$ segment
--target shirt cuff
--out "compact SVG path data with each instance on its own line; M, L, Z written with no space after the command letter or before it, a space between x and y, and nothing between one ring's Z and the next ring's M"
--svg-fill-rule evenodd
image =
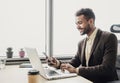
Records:
M61 65L61 61L57 60L57 63L56 68L59 69Z
M79 68L80 67L76 68L76 73L79 74Z

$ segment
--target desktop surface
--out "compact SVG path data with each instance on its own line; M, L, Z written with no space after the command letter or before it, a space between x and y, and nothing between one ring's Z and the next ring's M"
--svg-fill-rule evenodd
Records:
M32 83L30 81L32 80L33 81L31 77L29 77L28 72L31 68L19 68L19 65L11 65L7 66L5 67L7 68L0 70L0 81L3 83ZM68 78L63 79L51 80L50 81L45 79L39 75L35 75L36 83L63 83L67 82L72 83L92 83L92 82L80 76Z

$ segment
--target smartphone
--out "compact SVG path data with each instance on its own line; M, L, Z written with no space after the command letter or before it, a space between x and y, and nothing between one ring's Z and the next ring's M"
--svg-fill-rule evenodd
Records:
M45 52L42 53L47 57L45 58L49 60L46 61L48 61L48 65L52 66L53 64L51 62L51 60L50 60Z
M41 52L46 56L46 59L48 59L48 57L46 53L45 52Z

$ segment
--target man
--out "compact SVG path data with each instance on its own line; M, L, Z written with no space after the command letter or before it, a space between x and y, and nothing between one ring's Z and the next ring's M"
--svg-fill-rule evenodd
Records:
M116 71L115 64L117 52L117 39L115 35L109 32L106 32L99 29L95 27L95 17L94 13L91 9L87 8L83 8L76 12L76 22L77 28L79 31L81 35L87 34L87 37L81 41L79 42L78 46L78 50L76 54L72 60L67 64L62 63L55 58L52 57L52 61L51 59L50 62L54 67L59 68L64 71L65 69L69 71L69 72L73 72L88 79L89 80L93 81L95 83L106 83L108 81L118 80L118 77Z

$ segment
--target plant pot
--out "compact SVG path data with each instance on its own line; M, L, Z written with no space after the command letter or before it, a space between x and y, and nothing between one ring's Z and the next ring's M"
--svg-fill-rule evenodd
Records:
M7 58L12 58L13 54L13 52L6 52L7 54Z

